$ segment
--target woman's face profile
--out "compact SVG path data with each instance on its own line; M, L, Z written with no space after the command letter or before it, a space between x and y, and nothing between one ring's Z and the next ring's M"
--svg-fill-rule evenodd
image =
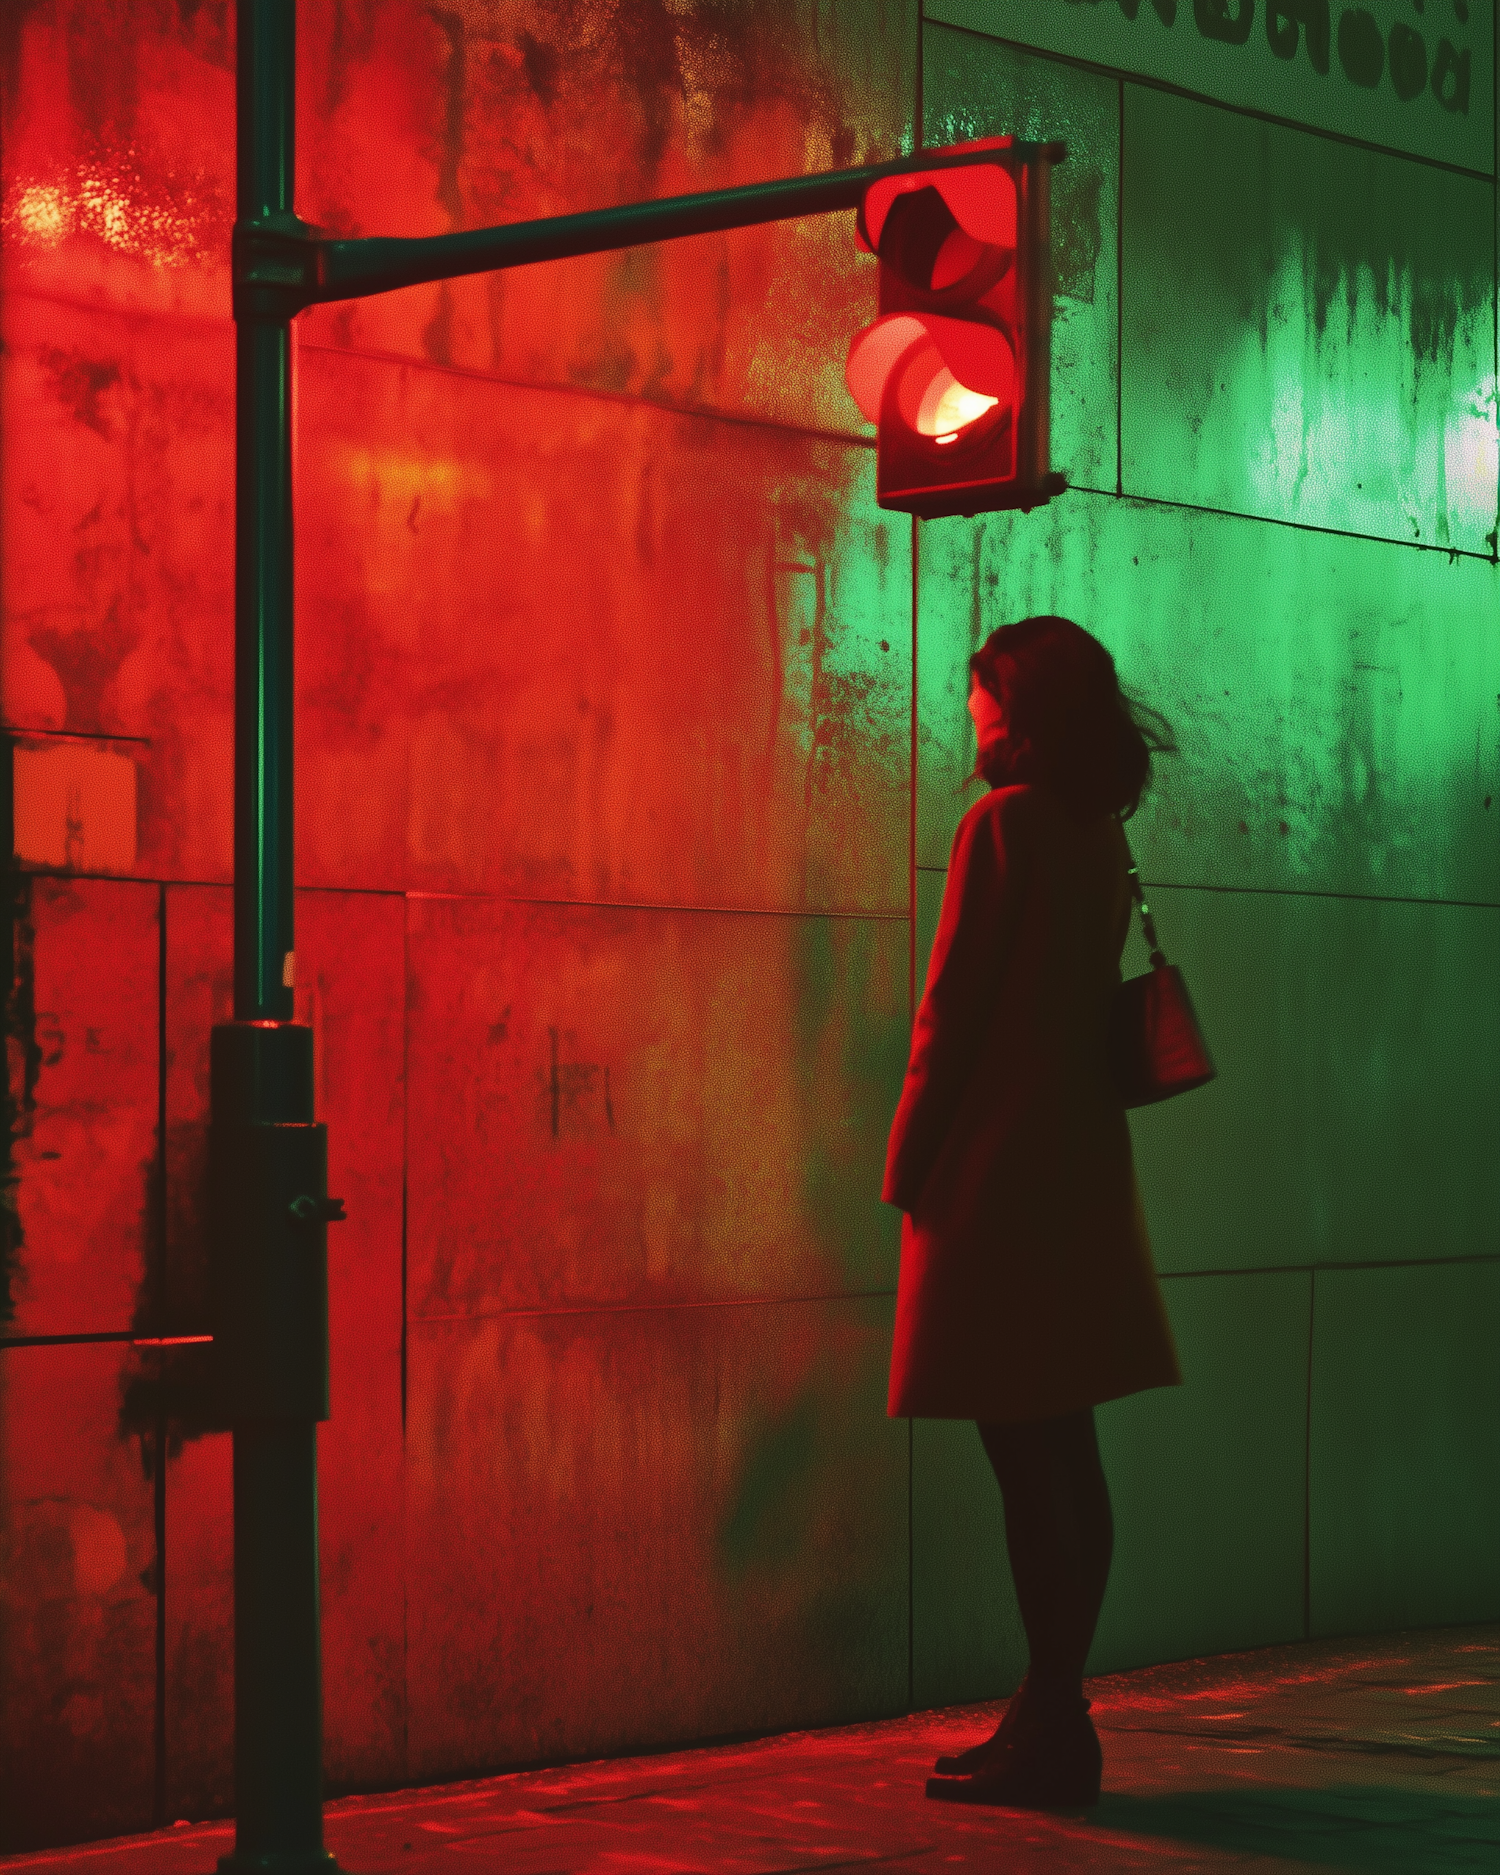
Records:
M967 707L975 726L978 747L981 753L1003 737L1005 722L1003 706L975 675L971 678L971 689Z

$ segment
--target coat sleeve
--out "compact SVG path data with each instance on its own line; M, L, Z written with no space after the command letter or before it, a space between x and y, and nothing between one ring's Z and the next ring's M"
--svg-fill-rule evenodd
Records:
M955 838L924 994L915 1018L909 1062L890 1137L882 1198L910 1213L938 1157L988 1032L1015 923L1020 886L1016 834L1022 788L992 792L963 818Z

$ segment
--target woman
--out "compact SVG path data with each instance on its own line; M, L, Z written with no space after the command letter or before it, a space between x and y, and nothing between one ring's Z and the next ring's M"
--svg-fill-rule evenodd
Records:
M1072 621L1044 615L998 628L971 661L970 710L979 740L976 771L992 788L961 820L952 848L942 910L889 1149L883 1198L905 1211L889 1402L890 1415L974 1419L1003 1494L1007 1545L1030 1655L1028 1673L993 1737L954 1758L939 1758L928 1796L1036 1807L1073 1807L1098 1800L1101 1757L1081 1683L1110 1568L1113 1520L1092 1417L1097 1403L1181 1380L1141 1213L1125 1112L1106 1065L1106 1030L1131 908L1123 819L1133 812L1149 776L1152 750L1174 747L1160 719L1124 700L1109 651Z

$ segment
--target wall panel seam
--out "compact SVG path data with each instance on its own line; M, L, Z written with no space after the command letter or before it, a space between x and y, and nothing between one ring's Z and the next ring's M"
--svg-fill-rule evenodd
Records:
M920 518L913 513L911 524L911 657L909 737L908 960L908 1021L914 1022L918 960L917 907L918 871L919 697L918 678L919 638ZM908 1417L906 1426L907 1510L907 1711L915 1708L915 1603L914 1580L915 1521L914 1492L914 1421ZM917 147L925 147L924 10L921 0L917 0L916 13L917 42L915 111Z
M147 747L151 747L152 737L111 732L61 729L53 727L32 727L8 722L0 724L0 733L51 738L65 741L122 743Z
M764 918L817 918L881 922L907 922L911 915L908 909L734 905L558 897L498 892L433 890L407 887L375 887L298 883L297 892L379 897L412 901L441 901L570 907L584 909L677 913ZM188 890L232 890L231 879L167 878L147 875L21 868L21 877L68 881L92 881Z
M1304 1442L1303 1545L1303 1607L1304 1639L1312 1638L1312 1471L1314 1360L1314 1333L1316 1298L1316 1272L1309 1272Z
M159 1395L153 1430L153 1526L155 1563L153 1761L153 1827L164 1828L168 1820L168 1639L166 1598L168 1510L166 1480L169 1427L164 1398ZM167 1005L168 995L168 896L165 884L158 885L157 1032L157 1131L152 1236L156 1268L148 1302L148 1316L158 1332L165 1335L172 1312L168 1285L168 1207L167 1203L168 1069Z
M1228 1277L1330 1273L1393 1269L1423 1269L1500 1263L1500 1252L1488 1252L1419 1257L1352 1260L1348 1261L1330 1260L1291 1264L1271 1264L1220 1269L1211 1268L1175 1271L1158 1271L1159 1280L1197 1280Z
M1481 901L1389 894L1344 892L1315 888L1244 885L1181 880L1142 874L1142 885L1154 891L1164 890L1253 897L1327 900L1359 904L1384 904L1493 912L1500 911L1500 901ZM947 866L920 865L917 871L946 878Z
M1116 484L1113 492L1118 497L1123 496L1123 372L1125 352L1124 332L1125 262L1125 225L1124 214L1126 179L1125 108L1125 83L1121 79L1118 83L1118 111L1116 267L1116 358L1115 362L1116 418Z
M1120 500L1146 507L1213 516L1257 526L1267 526L1342 539L1361 541L1390 548L1444 556L1451 562L1462 559L1492 566L1497 563L1497 553L1486 553L1473 549L1412 540L1296 520L1268 514L1237 510L1143 494L1121 489L1118 493L1090 488L1080 484L1070 484L1068 492L1109 500Z
M412 1325L544 1316L654 1312L765 1307L889 1298L897 1293L892 1287L870 1291L836 1291L805 1294L642 1303L604 1303L409 1315ZM1500 1263L1500 1252L1443 1256L1247 1266L1157 1272L1161 1281L1351 1272L1372 1270L1431 1269ZM134 1339L129 1330L71 1335L0 1337L0 1353L36 1346L73 1347L91 1345L118 1347Z
M411 1593L406 1490L410 1471L408 1443L409 1343L409 1202L410 1162L410 1045L412 1025L410 1005L410 918L403 899L402 942L402 1116L400 1307L401 1312L399 1373L402 1474L400 1484L401 1542L401 1707L400 1760L403 1779L410 1776L411 1649L410 1642L410 1609Z
M652 1313L667 1314L696 1311L782 1307L894 1298L896 1291L894 1287L867 1291L840 1291L790 1295L632 1303L565 1304L477 1310L437 1314L413 1313L412 1324L421 1325L556 1317Z
M232 890L232 878L227 877L163 876L137 873L92 872L87 870L70 871L56 868L24 866L17 868L18 875L25 878L52 879L68 882L85 881L157 886L168 890ZM299 882L295 888L298 894L323 893L403 899L409 895L407 888L399 886L377 887L346 885L307 884ZM39 732L24 730L14 733L31 734Z
M409 889L404 896L411 901L511 904L630 912L677 913L756 918L823 918L839 920L882 922L907 922L911 914L905 909L891 910L715 905L644 901L588 899L474 892L470 893Z
M944 19L932 18L931 23L947 31L1020 52L1032 57L1146 89L1161 92L1217 110L1389 158L1465 177L1494 187L1496 179L1492 174L1408 151L1223 100L1164 79L1037 46L1002 35L988 33Z

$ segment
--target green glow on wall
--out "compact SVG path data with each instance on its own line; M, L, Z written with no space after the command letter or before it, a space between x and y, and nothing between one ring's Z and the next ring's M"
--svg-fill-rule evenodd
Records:
M1497 568L1495 189L1488 179L1278 124L933 23L933 12L977 28L1002 16L1075 58L1098 58L1104 38L1158 32L1156 10L929 0L923 40L926 135L1065 135L1073 210L1060 209L1054 455L1075 486L1043 512L923 524L918 545L917 953L926 964L954 825L972 798L967 658L995 624L1040 611L1072 615L1110 645L1126 683L1169 715L1180 741L1130 829L1172 957L1183 963L1221 1071L1212 1088L1131 1117L1139 1174L1189 1384L1102 1409L1100 1432L1117 1490L1118 1545L1094 1668L1399 1621L1455 1620L1494 1606L1497 1260L1500 1004L1493 965L1500 909L1500 572ZM976 1441L919 1421L914 1439L913 1658L922 1699L962 1698L1019 1671L1021 1640L988 1598L999 1520ZM1443 1524L1451 1504L1464 1505L1464 1533Z
M1437 544L1483 550L1494 525L1497 463L1492 339L1488 306L1473 308L1451 329L1444 355L1425 359L1410 342L1419 315L1419 291L1409 267L1379 282L1368 267L1340 275L1333 291L1319 302L1317 245L1305 235L1288 231L1281 260L1268 280L1262 329L1243 331L1218 366L1230 391L1214 413L1222 427L1246 438L1244 477L1251 511L1277 516L1334 515L1356 532L1385 532L1393 512L1408 519L1414 540L1423 532L1419 516L1436 515Z
M1124 492L1398 540L1491 554L1496 526L1494 194L1489 182L1333 142L1129 84L1124 89L1121 471Z
M1183 753L1163 760L1134 832L1151 876L1185 883L1494 900L1496 807L1486 807L1500 766L1500 644L1494 631L1497 571L1490 562L1075 491L1045 515L926 528L921 539L919 861L941 867L959 814L972 795L957 792L971 759L963 704L969 651L993 624L1031 612L1058 611L1077 618L1110 645L1125 680L1169 714Z

